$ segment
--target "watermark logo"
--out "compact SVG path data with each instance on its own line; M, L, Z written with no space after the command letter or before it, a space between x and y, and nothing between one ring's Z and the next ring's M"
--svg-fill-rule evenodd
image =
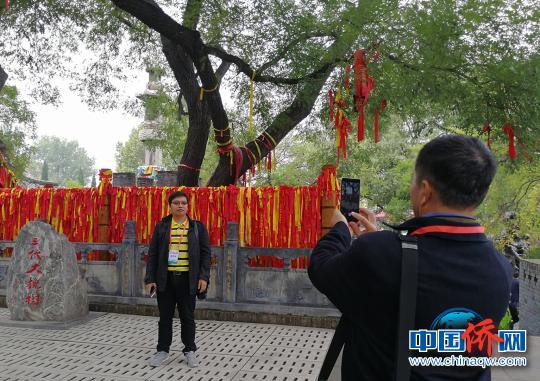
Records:
M487 350L487 354L491 357L493 344L497 341L499 352L526 352L527 347L525 330L499 330L497 334L490 331L484 331L485 327L488 326L491 319L485 319L489 322L483 321L477 325L473 325L467 330L413 330L409 331L409 349L424 353L431 351L459 353L467 352L471 353L476 349L479 351Z
M492 319L482 319L476 312L466 309L458 308L445 311L436 318L429 329L409 330L409 350L425 354L429 352L444 353L462 353L458 355L452 355L448 357L410 357L411 366L427 365L446 366L526 366L526 358L507 358L503 357L491 358L493 349L497 344L499 352L525 352L527 348L526 330L498 330ZM480 355L486 353L488 357L474 357L475 353Z

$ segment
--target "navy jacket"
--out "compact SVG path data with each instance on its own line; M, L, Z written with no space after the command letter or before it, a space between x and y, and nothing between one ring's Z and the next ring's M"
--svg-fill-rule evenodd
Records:
M211 253L209 242L209 236L207 230L202 222L193 220L188 217L189 222L188 235L188 247L189 265L190 293L195 296L199 279L209 281ZM165 291L167 284L167 278L168 256L172 215L168 215L159 222L155 226L148 252L149 258L146 268L145 283L156 283L159 291ZM198 237L197 238L193 224L197 224Z
M341 221L318 242L312 253L308 272L312 282L342 313L349 326L342 361L342 380L392 381L395 376L396 343L401 265L401 243L395 231L381 231L364 234L352 242L347 225ZM463 234L430 233L418 236L418 287L415 329L430 329L435 319L446 310L454 308L466 308L474 311L484 318L492 318L497 325L503 316L508 305L512 275L511 267L508 262L494 247L484 234ZM490 380L490 372L481 368L457 368L413 367L411 380ZM459 218L423 217L411 219L397 228L410 234L421 227L436 225L467 226L479 226L475 221Z

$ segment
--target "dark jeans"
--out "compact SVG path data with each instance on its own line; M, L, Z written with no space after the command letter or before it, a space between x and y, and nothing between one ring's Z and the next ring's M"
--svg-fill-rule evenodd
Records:
M189 272L184 272L180 275L176 275L169 271L167 281L166 290L163 292L158 291L157 296L158 306L160 315L159 324L157 352L162 351L169 352L172 340L172 322L175 308L177 305L181 323L181 339L184 346L183 352L196 351L195 338L195 324L194 315L196 295L190 295L189 288Z

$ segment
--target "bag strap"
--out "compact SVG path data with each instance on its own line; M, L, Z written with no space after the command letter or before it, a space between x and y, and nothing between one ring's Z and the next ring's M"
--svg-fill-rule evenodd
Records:
M418 261L417 242L417 238L413 236L406 236L397 233L401 241L402 253L402 262L399 307L399 318L397 336L396 377L396 381L409 381L410 377L410 366L408 361L409 353L408 346L409 330L414 328L416 308ZM344 344L347 331L347 326L346 319L342 316L339 321L319 374L318 381L327 381L331 373Z
M331 342L328 350L324 359L317 381L326 381L328 380L338 358L342 348L344 346L346 333L346 320L342 315L335 330L334 335Z
M409 381L411 369L408 359L409 355L409 330L414 329L416 307L418 276L418 251L417 238L413 236L407 236L398 234L401 241L402 251L402 262L400 292L399 307L399 317L397 333L396 373L395 381Z

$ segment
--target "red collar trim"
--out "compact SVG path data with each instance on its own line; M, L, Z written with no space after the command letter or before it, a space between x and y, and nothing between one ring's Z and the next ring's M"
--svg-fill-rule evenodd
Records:
M484 227L480 226L455 226L435 225L427 226L420 228L416 230L410 234L412 236L425 234L430 233L436 233L459 234L480 234L485 232Z

